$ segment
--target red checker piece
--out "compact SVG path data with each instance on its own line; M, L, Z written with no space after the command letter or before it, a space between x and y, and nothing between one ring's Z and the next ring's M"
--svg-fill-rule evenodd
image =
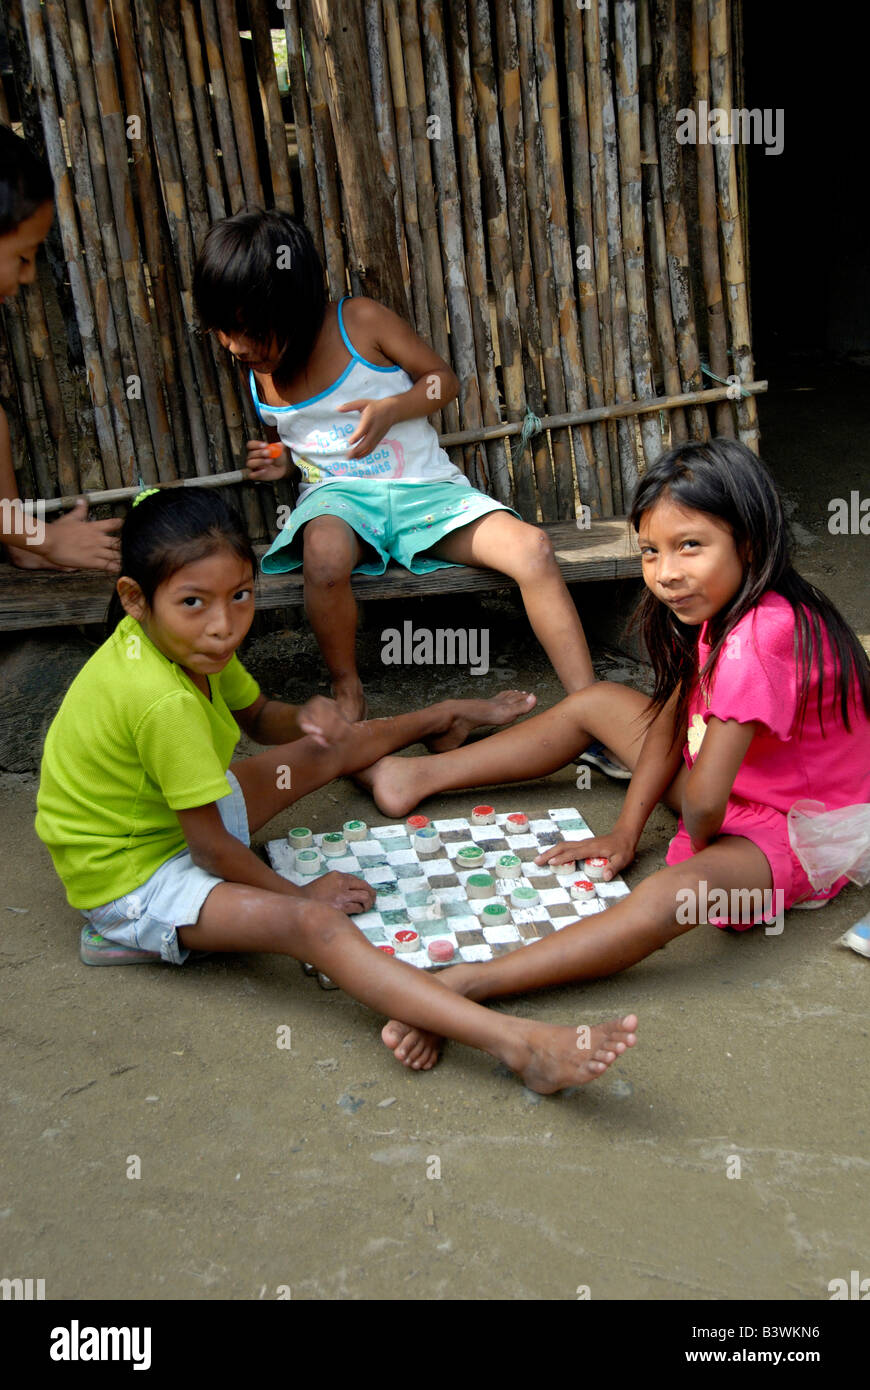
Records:
M430 824L429 818L423 815L415 815L407 818L406 825L409 829L418 830L424 828Z
M431 961L440 963L449 961L453 959L455 954L455 949L453 945L450 941L440 939L431 941L428 946L428 954Z

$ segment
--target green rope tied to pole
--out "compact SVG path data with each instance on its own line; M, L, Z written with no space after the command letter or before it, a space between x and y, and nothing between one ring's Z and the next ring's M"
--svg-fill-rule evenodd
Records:
M518 442L511 455L512 463L515 464L522 453L533 437L542 430L542 421L527 405Z
M732 387L735 383L719 376L712 371L706 363L700 362L700 366L703 373L712 379L726 386ZM741 386L739 386L742 397L749 398L751 394Z

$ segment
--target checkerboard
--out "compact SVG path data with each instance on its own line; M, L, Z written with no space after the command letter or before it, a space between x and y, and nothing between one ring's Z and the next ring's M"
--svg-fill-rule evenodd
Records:
M526 834L505 833L509 812L495 815L495 824L477 825L464 817L429 821L441 840L441 848L434 856L420 856L413 847L413 832L404 824L368 825L366 839L347 842L344 856L322 859L320 875L334 870L360 876L377 891L374 908L351 919L375 946L395 945L396 933L409 930L418 933L419 949L401 954L401 959L424 970L443 968L429 958L428 947L433 940L449 941L454 947L456 961L475 962L488 960L531 943L582 918L599 913L631 891L621 877L594 883L595 897L585 902L572 899L569 886L582 875L575 864L538 865L533 862L541 852L564 840L579 841L594 835L575 807L549 810L546 818L529 818ZM313 879L296 871L294 853L285 837L268 842L267 851L274 870L300 887ZM473 873L488 872L494 879L494 896L469 899L466 883ZM540 899L533 907L511 907L511 892L519 886L536 888ZM457 861L458 851L473 844L483 851L483 863L473 869L463 869ZM508 853L522 860L521 877L499 878L498 859ZM497 925L485 925L484 910L490 904L507 905L509 920ZM323 834L316 834L313 847L321 849Z

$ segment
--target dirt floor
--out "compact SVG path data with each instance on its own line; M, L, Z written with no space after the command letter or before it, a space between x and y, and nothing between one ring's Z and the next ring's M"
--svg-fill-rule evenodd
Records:
M869 963L836 941L870 906L870 891L850 888L821 913L788 913L782 935L730 934L703 927L617 979L510 1002L521 1016L576 1025L635 1010L640 1017L639 1044L599 1082L552 1099L534 1095L486 1056L453 1044L429 1074L408 1074L379 1043L380 1020L340 992L323 992L290 959L214 958L190 965L94 970L77 960L78 922L32 830L35 780L6 777L0 793L4 854L0 902L5 1077L0 1145L0 1276L43 1278L48 1299L256 1299L291 1294L294 1299L573 1299L584 1285L595 1299L827 1299L829 1281L868 1269L867 1196L870 1156L866 1102ZM858 460L866 457L868 370L808 366L780 371L762 407L763 450L789 497L803 573L827 590L867 641L867 537L828 534L828 501L861 486ZM505 597L472 604L467 624L491 627L492 673L476 680L459 671L390 671L379 665L380 631L402 616L431 627L456 623L438 603L369 607L361 645L374 715L437 697L489 693L505 685L534 689L545 707L560 693L516 606ZM623 791L596 773L590 790L577 790L570 767L544 782L489 793L498 808L543 812L550 806L577 805L595 830L612 824ZM316 651L305 631L257 639L247 661L266 685L298 700L325 685ZM325 831L352 817L376 819L366 795L342 781L275 821L263 840L300 823ZM661 865L675 818L660 809L651 821L629 884ZM619 680L644 679L645 669L599 648L598 673ZM466 814L480 795L451 794L423 807L429 815ZM289 1052L275 1045L281 1024L292 1028Z

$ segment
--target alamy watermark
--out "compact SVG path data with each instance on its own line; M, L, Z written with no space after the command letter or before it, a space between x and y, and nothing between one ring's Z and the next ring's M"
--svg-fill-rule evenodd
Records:
M782 889L738 889L710 888L705 880L700 880L697 889L687 887L676 892L676 922L682 925L697 925L702 923L722 921L733 925L748 926L763 920L765 935L780 935L783 929L784 893Z
M19 535L23 538L25 544L41 545L45 539L45 503L43 499L21 501L20 499L0 499L0 515L4 532Z
M411 620L405 620L401 633L397 628L385 629L381 635L382 645L381 658L384 665L469 665L469 675L486 675L489 670L489 629L415 629Z
M828 504L829 517L828 522L828 530L831 535L854 534L870 535L870 497L862 498L858 490L852 490L848 501L844 498L833 498Z
M780 155L784 146L784 110L780 108L727 109L709 106L707 102L699 101L697 113L693 108L683 108L678 111L676 137L678 143L695 145L760 144L765 145L765 155Z

